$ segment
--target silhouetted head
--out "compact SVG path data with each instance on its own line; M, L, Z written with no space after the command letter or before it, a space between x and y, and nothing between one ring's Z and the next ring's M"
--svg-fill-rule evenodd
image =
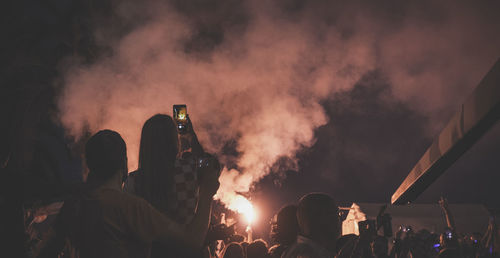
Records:
M268 249L267 244L264 240L260 239L258 239L249 244L247 248L247 258L264 258L268 257Z
M279 212L275 216L275 218L273 222L271 234L271 238L277 243L281 245L289 245L293 243L296 239L299 230L298 226L297 217L297 205L288 205L281 208Z
M102 130L93 135L87 142L85 148L85 155L87 167L89 168L89 181L98 182L104 182L113 177L117 173L122 173L123 177L128 173L127 166L126 145L119 133L109 130Z
M311 193L302 197L299 202L297 210L297 216L299 228L302 235L314 240L323 239L327 239L335 241L340 237L340 221L338 213L338 208L335 201L329 195L322 193Z
M139 168L144 169L155 167L165 162L165 160L174 161L178 152L178 142L176 126L173 120L169 115L157 114L146 121L142 129L139 154Z
M242 258L246 257L244 255L243 247L238 243L233 242L229 244L225 247L223 258Z

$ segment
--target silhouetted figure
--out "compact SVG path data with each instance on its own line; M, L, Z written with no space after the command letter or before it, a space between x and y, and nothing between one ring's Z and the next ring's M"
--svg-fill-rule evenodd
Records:
M297 217L300 232L295 243L281 256L285 258L298 257L334 257L336 250L336 242L340 235L340 220L337 206L335 201L328 195L321 193L312 193L306 195L300 199L297 210Z
M283 207L282 207L273 220L271 232L271 238L275 244L275 245L270 248L269 252L271 257L281 257L285 250L291 246L295 242L299 230L298 226L297 217L297 205L288 205Z
M264 240L260 239L257 239L248 245L247 250L247 258L265 258L269 257L267 244Z
M86 145L85 153L87 166L90 170L87 183L90 187L79 196L65 202L49 236L42 247L39 257L57 257L68 241L72 245L65 250L71 250L82 258L91 257L95 258L104 257L149 257L150 245L153 240L159 241L163 243L175 242L184 247L189 251L197 251L201 250L209 224L212 198L218 188L218 170L208 167L204 170L203 177L200 182L200 200L196 214L192 222L187 225L182 225L165 216L143 199L122 192L122 187L127 175L127 162L125 142L118 133L108 130L103 130L91 137Z
M446 198L441 197L439 201L440 206L442 209L446 219L447 226L448 226L445 230L445 232L440 235L440 244L443 249L439 252L439 257L462 257L455 226L454 218L448 206L448 202Z
M198 200L198 169L197 162L203 151L198 142L189 119L188 122L186 135L191 135L195 140L192 149L196 153L184 152L182 156L179 153L179 145L177 127L174 121L169 115L157 114L146 121L143 127L141 135L139 155L139 165L138 170L131 173L125 185L125 191L139 196L150 202L153 206L180 223L187 223L193 218Z
M243 248L239 243L233 242L229 244L228 244L225 249L224 251L223 258L243 258L245 257L244 253Z
M487 258L494 257L500 257L500 228L496 223L495 217L491 217L489 223L487 230L483 237L481 241L482 251L481 249L480 254L478 257L484 258L489 257Z
M185 224L190 222L194 216L198 200L198 191L197 156L189 152L185 152L180 158L179 147L179 140L177 127L174 121L170 116L161 114L156 114L146 121L142 129L139 154L139 165L138 170L131 173L125 185L125 191L134 194L143 198L149 202L156 208L179 223ZM151 254L152 257L164 257L167 253L171 253L176 249L175 245L164 246L154 242ZM189 119L186 131L186 135L194 135L192 138L196 138ZM201 150L201 147L191 149Z
M130 173L124 188L126 192L134 194L143 198L153 205L157 209L173 218L176 218L175 209L174 172L175 163L178 153L178 138L175 124L171 117L166 115L155 115L146 121L142 129L140 142L138 170Z

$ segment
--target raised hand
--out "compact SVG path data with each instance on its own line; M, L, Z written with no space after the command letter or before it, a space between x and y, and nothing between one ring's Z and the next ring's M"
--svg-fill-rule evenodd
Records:
M220 175L220 165L218 161L215 157L211 156L208 161L206 166L202 166L200 169L200 195L206 195L210 197L213 197L219 188L220 184L218 180Z
M448 209L448 203L447 199L441 196L439 201L438 202L441 207L442 208L446 210Z

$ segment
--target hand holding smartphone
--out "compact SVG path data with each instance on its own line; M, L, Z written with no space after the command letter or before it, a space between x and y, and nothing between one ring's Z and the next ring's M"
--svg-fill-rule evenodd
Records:
M175 120L177 124L177 128L180 134L183 134L187 132L188 120L187 108L185 104L180 104L182 105L174 105L173 108L174 120Z

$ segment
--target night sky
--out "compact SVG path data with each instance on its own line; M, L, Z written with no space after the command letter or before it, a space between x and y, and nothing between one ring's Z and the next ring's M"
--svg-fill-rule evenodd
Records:
M200 71L210 71L210 67L226 67L217 61L229 57L235 60L254 60L246 56L263 50L264 55L250 55L258 61L241 61L246 64L240 70L229 70L228 75L253 74L244 72L266 62L265 56L282 63L290 69L280 73L262 71L262 81L284 76L290 84L275 92L269 90L270 97L260 103L252 92L257 86L250 86L240 94L252 96L244 109L226 115L235 119L254 107L267 106L281 98L297 103L297 114L320 113L325 117L314 118L309 127L306 117L299 121L314 137L296 141L298 146L277 156L261 179L254 183L249 195L266 218L284 204L297 201L300 196L311 191L322 191L330 194L342 205L349 205L353 202L389 202L391 196L449 119L500 56L500 1L353 1L345 2L321 0L303 1L293 0L263 1L222 0L168 1L54 1L12 1L11 9L3 18L4 35L1 67L2 161L11 153L26 135L36 135L40 127L62 139L61 127L69 145L78 154L79 145L69 140L75 137L74 128L68 128L67 110L73 107L76 118L90 131L113 125L113 109L95 108L110 117L93 117L77 110L90 108L72 101L82 74L87 73L96 78L96 67L126 72L133 68L146 69L141 66L124 65L126 57L120 51L136 49L128 45L152 44L148 64L155 64L155 53L182 53L183 67L201 63ZM497 123L476 145L465 154L415 201L419 203L436 203L440 196L446 196L451 203L483 203L490 208L500 208L500 161L500 127ZM216 106L247 99L236 94L228 86L202 85L215 95L229 94L227 98L215 98L214 108L197 95L194 101L187 99L198 91L188 83L200 83L201 78L192 81L181 79L168 82L191 90L193 94L183 95L192 111L195 126L200 132L201 140L209 149L222 155L224 161L235 168L244 167L238 161L244 151L245 129L239 125L230 133L225 132L235 123L219 119L214 124L204 118L207 114L200 111L202 106L214 114L220 114ZM126 41L128 35L152 24L165 17L170 18L170 28L180 28L173 37L174 47L156 46L145 31L144 41ZM282 49L301 49L298 60L286 61L287 51L274 55ZM133 110L141 114L137 120L142 122L150 110L139 105ZM32 123L22 122L32 117L55 124L53 129L42 122ZM276 36L277 46L258 39ZM101 88L110 92L132 90L124 87ZM285 117L278 114L275 120L288 123ZM324 84L315 81L316 77L326 79ZM75 70L85 71L72 78ZM283 82L276 78L276 86ZM142 81L131 75L131 80Z

